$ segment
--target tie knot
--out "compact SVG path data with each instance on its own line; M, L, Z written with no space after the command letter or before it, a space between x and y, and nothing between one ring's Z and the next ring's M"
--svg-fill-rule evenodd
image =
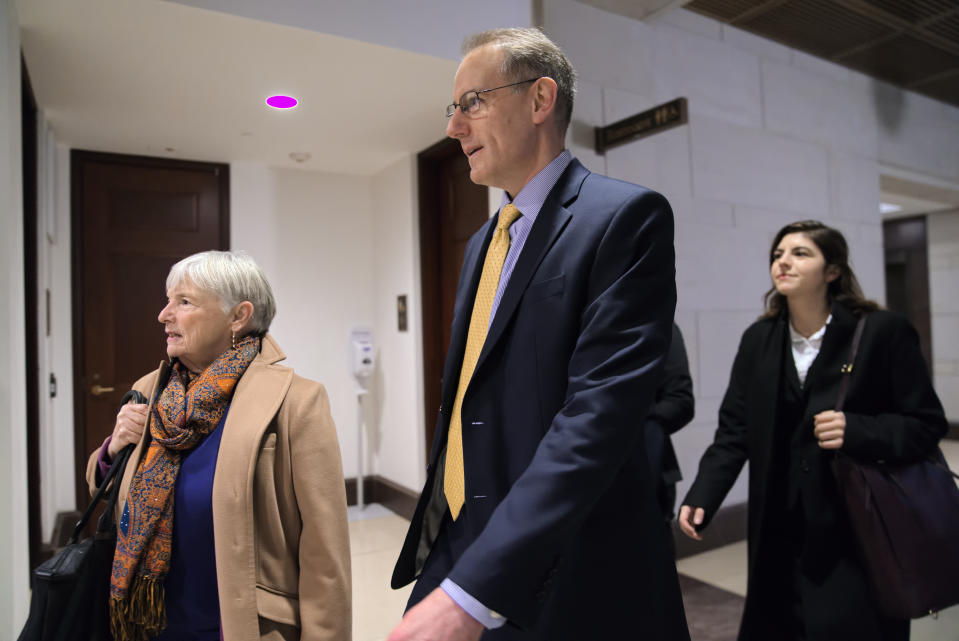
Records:
M508 229L513 222L522 214L514 204L508 204L501 209L499 216L497 227L499 229Z

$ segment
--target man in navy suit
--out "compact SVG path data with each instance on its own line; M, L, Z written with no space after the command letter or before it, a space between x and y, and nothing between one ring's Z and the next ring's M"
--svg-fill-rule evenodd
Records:
M642 427L660 381L671 334L675 289L672 213L666 199L653 191L588 172L563 146L572 111L575 73L562 51L536 29L507 29L481 33L467 40L455 80L447 130L468 156L473 182L505 189L503 208L468 243L459 282L436 433L429 462L427 480L392 578L394 588L417 579L406 614L388 641L528 640L535 641L689 640L677 577L646 457Z

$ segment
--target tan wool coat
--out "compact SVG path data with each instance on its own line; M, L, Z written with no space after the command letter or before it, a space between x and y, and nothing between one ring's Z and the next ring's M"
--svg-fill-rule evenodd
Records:
M276 364L286 357L271 336L264 337L261 350L237 384L225 423L215 469L212 497L216 567L222 629L225 641L349 641L351 634L351 568L345 492L338 442L326 392L321 384L296 376L291 368ZM132 455L122 480L117 506L118 518L125 504L130 482L151 438L147 429ZM166 363L133 385L153 402L158 381L165 380ZM94 487L98 450L88 459L87 480Z

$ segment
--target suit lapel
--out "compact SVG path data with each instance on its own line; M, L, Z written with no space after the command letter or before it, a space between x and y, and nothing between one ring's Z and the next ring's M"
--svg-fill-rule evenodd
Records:
M469 274L468 286L457 288L450 342L444 367L441 402L447 415L452 408L462 362L473 304L481 275L485 254L494 232L498 215L486 223L483 242L467 248L462 269L464 275Z
M532 276L573 215L566 207L577 197L583 182L590 172L575 159L570 163L547 198L536 219L511 275L488 333L474 372L479 371L490 352L502 336L526 289Z

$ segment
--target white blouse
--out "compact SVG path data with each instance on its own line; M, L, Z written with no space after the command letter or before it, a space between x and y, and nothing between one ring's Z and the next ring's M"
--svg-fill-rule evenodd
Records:
M804 383L809 369L820 351L826 328L832 319L831 313L822 327L808 338L804 337L796 331L790 322L789 327L793 357L801 387Z

